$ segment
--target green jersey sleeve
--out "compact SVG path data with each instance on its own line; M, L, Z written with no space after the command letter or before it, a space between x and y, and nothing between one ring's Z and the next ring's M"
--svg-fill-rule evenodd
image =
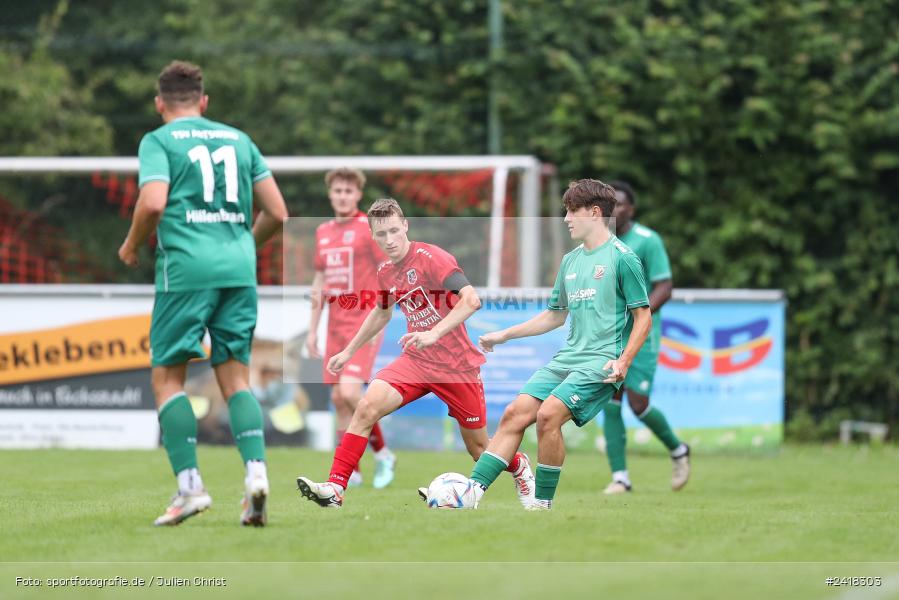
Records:
M273 175L268 167L264 158L256 145L250 140L251 157L252 163L251 172L252 182L255 183Z
M649 303L646 291L646 286L644 278L642 265L639 258L634 254L630 252L621 256L618 269L618 283L625 301L627 310L642 307L648 307Z
M568 302L567 293L565 289L564 279L566 268L567 256L561 262L559 269L549 301L548 305L548 309L553 310L568 310Z
M668 256L662 239L658 235L654 235L648 241L645 262L646 270L650 284L660 281L672 278L671 268Z
M157 137L151 134L147 134L143 138L139 146L138 156L139 160L139 186L142 186L148 182L153 181L157 181L170 182L170 170L168 157L162 144Z

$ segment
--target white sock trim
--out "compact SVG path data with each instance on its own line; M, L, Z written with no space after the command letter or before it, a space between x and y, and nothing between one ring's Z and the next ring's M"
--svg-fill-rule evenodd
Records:
M489 451L484 451L483 454L486 454L491 456L495 458L501 462L507 467L509 466L509 462L503 459L503 458L496 454Z
M612 480L616 482L624 483L630 485L629 475L627 470L623 470L621 471L616 471L612 473Z
M653 408L651 404L648 404L646 408L641 414L637 415L638 419L641 419L645 417L652 409Z
M681 458L687 454L687 446L682 442L681 444L670 452L670 456L673 458Z
M197 468L188 468L177 473L176 478L178 482L179 493L191 494L201 492L203 489L202 479Z
M560 471L562 470L562 466L546 465L538 462L537 467L549 470Z
M157 412L161 413L164 408L171 402L178 398L178 397L183 396L187 398L186 392L182 390L182 391L176 393L171 396L162 403L158 408Z
M254 460L246 462L247 475L247 479L260 478L267 479L267 467L265 461Z

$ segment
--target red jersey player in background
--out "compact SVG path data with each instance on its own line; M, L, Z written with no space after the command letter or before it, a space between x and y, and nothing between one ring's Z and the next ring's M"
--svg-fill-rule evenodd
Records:
M394 305L398 304L407 319L408 331L400 340L404 351L395 361L377 373L356 409L346 433L335 452L329 481L318 483L301 476L296 481L302 495L323 507L340 507L350 477L365 450L371 428L383 417L432 391L448 406L450 415L457 420L466 447L473 459L478 459L488 444L484 391L480 376L480 365L486 361L470 340L463 322L480 307L480 300L453 256L436 246L408 239L408 224L398 203L391 198L374 202L368 213L372 236L388 258L378 269L378 293L359 299L375 306L346 348L330 359L326 368L337 374L350 364L356 352L382 331L391 318ZM534 479L526 454L517 453L506 470L512 472L522 504L529 502L534 493Z
M364 307L359 301L360 295L377 289L377 266L387 258L372 238L366 215L358 207L363 194L365 176L360 170L342 168L328 172L325 177L329 198L336 217L316 228L315 273L312 288L312 312L306 347L311 358L323 358L323 366L346 346L360 328L371 309L371 303ZM362 346L338 375L323 368L323 383L331 385L331 400L335 407L337 426L337 445L341 440L362 396L363 385L368 382L383 336L378 335ZM372 485L378 489L386 487L394 479L395 457L387 447L380 426L375 423L369 436L369 442L375 454L376 467ZM329 306L324 358L318 347L318 328L325 303ZM355 469L348 482L349 486L362 485L362 475Z

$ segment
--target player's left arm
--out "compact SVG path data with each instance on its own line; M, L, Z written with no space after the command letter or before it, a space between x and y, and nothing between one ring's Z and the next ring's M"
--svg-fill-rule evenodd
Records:
M673 283L670 278L658 281L652 283L652 287L649 294L649 300L651 312L655 313L671 298L673 289Z
M641 306L630 311L634 321L633 327L624 350L618 360L609 360L603 368L610 370L609 376L602 382L611 383L623 381L632 362L647 337L652 325L652 318L649 306Z
M627 343L621 355L616 359L607 361L603 368L610 371L603 383L615 383L623 381L634 358L646 339L652 325L652 317L643 274L642 264L634 254L628 253L622 257L617 270L617 283L626 304L625 310L629 311L634 321Z
M650 310L655 313L671 298L673 287L672 272L668 255L661 237L654 235L648 247L646 259L647 273L651 287L649 295Z
M169 185L167 181L156 180L145 183L142 187L135 207L131 225L128 233L117 254L122 262L131 267L136 267L138 263L138 250L146 241L158 225L167 204Z
M452 291L458 290L456 302L449 314L439 322L429 331L410 333L405 334L400 340L404 350L411 348L425 348L434 344L447 333L461 324L478 310L481 306L481 302L476 291L461 271L457 271L449 276L444 283L445 289ZM449 302L449 293L445 297Z

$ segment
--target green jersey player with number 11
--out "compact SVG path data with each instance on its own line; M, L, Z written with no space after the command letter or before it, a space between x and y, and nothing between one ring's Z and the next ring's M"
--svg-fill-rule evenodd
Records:
M136 267L139 249L155 229L157 235L156 290L151 326L152 384L157 403L163 443L178 482L178 493L155 525L175 525L209 508L212 502L200 478L196 453L197 421L183 388L188 360L205 356L201 343L207 330L211 339L211 362L230 413L231 429L247 471L241 525L263 526L266 521L266 502L269 491L265 461L262 412L257 400L250 391L248 366L257 313L256 274L256 248L277 233L288 216L282 195L257 147L246 134L234 128L203 118L209 99L204 93L200 67L177 60L166 67L159 76L155 105L165 124L144 136L139 149L139 195L129 233L118 253L123 263ZM252 221L254 196L261 213L253 225Z

